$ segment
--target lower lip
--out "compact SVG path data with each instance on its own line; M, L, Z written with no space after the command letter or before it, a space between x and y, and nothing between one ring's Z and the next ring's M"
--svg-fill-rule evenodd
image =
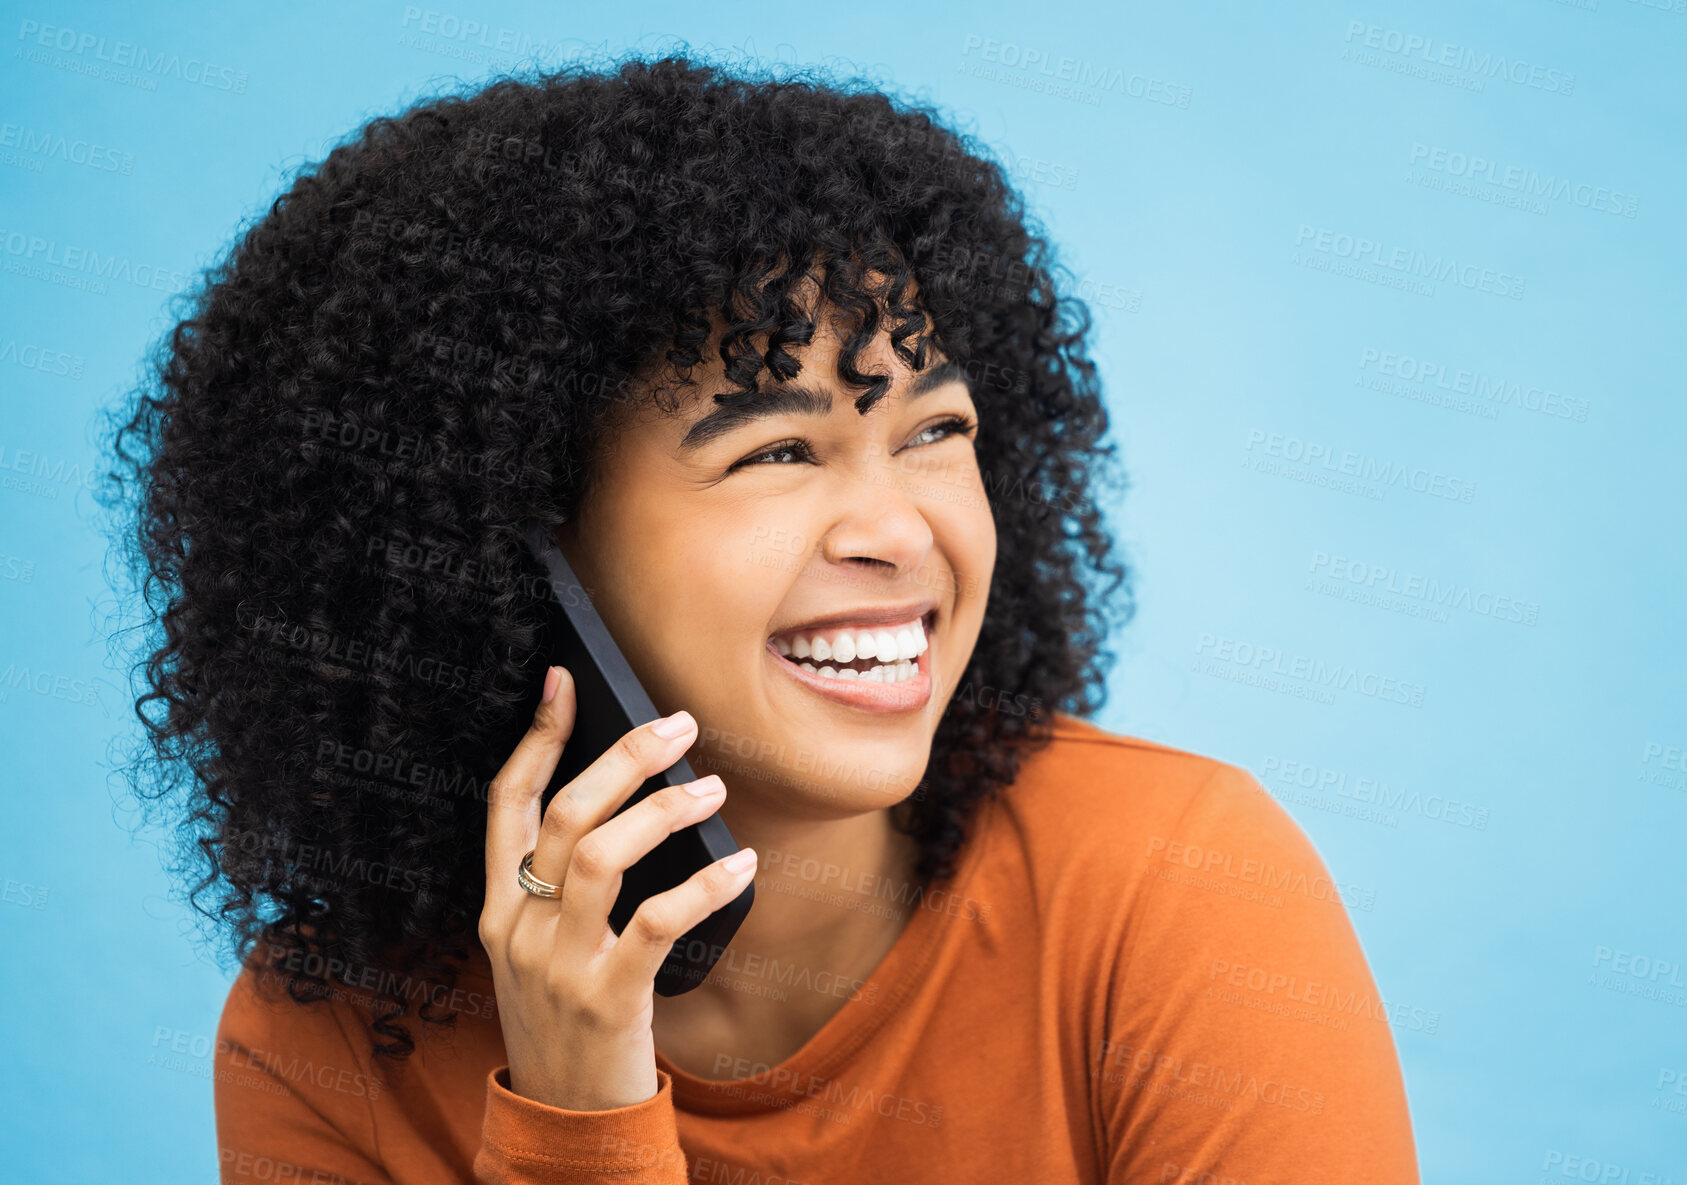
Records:
M930 660L933 652L928 631L928 647L915 658L917 673L912 678L890 684L855 679L829 678L806 671L777 652L770 639L766 648L780 668L805 687L831 700L862 710L874 712L897 712L923 708L931 696Z

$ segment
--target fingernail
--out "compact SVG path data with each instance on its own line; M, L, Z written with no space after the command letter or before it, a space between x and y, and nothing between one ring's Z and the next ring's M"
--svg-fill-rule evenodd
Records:
M686 783L684 787L689 794L702 798L718 794L724 787L722 781L718 775L711 774L695 781Z
M683 709L655 723L650 727L655 734L665 739L674 739L691 730L693 723L690 714Z
M721 861L722 866L731 872L740 873L754 866L757 856L754 848L744 848Z
M540 703L547 704L555 697L560 684L561 671L559 667L551 666L547 672Z

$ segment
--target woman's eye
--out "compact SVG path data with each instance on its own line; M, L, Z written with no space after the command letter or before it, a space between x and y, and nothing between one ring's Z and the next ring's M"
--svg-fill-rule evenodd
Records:
M969 435L975 426L974 420L959 416L952 416L929 426L921 431L910 443L918 445L929 433L942 432L936 439L941 440L953 435Z
M730 466L728 473L752 465L766 463L783 463L774 459L786 457L793 457L803 460L812 459L812 453L807 443L800 441L783 442L737 462Z
M798 439L779 443L735 462L727 469L728 474L751 466L765 464L813 463L814 453L808 442ZM951 416L921 430L910 442L910 446L917 446L942 440L954 435L969 435L976 425L973 420L960 416Z

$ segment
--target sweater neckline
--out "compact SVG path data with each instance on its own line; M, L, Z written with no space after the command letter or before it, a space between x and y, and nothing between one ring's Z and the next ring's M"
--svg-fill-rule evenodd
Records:
M927 904L927 892L921 891L921 903L885 955L866 977L859 992L850 998L798 1050L778 1064L747 1077L728 1080L703 1078L682 1070L657 1049L655 1056L657 1068L671 1076L674 1103L686 1111L715 1115L732 1115L788 1109L788 1100L809 1096L898 1012L943 944L944 924L982 924L948 917L942 908ZM963 900L979 863L996 810L995 795L982 800L962 847L953 878L930 892Z

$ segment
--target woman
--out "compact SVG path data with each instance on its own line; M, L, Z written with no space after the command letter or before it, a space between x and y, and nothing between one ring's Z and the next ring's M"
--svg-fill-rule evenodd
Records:
M1082 308L1055 295L1049 254L999 170L922 111L801 81L749 82L674 58L499 83L373 122L280 197L213 274L114 444L136 478L136 561L168 596L140 710L165 778L202 866L194 901L228 925L243 961L216 1042L219 1157L225 1181L1416 1181L1410 1122L1384 1010L1334 884L1302 833L1242 770L1088 725L1105 668L1100 647L1125 578L1094 502L1110 454ZM541 585L517 529L530 516L547 523L660 711L539 808L575 716L572 676L544 666ZM645 902L619 936L606 922L623 871L668 833L718 812L747 852ZM655 996L652 978L672 942L755 880L754 906L708 980L678 997ZM685 755L702 778L615 813L636 786Z

